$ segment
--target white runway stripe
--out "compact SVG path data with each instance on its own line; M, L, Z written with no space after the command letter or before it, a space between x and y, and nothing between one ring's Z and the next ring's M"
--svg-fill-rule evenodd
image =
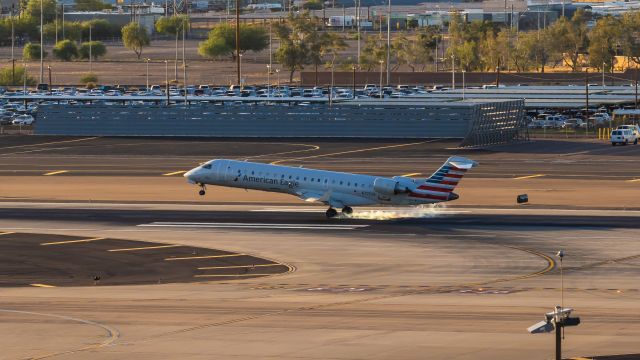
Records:
M167 227L190 228L229 228L252 229L301 229L324 230L352 230L369 226L367 225L329 224L304 224L254 223L214 223L192 222L154 222L147 224L140 224L139 227Z

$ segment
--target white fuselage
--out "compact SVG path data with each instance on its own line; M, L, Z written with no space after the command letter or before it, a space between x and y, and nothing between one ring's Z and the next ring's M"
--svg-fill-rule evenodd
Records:
M283 193L294 195L308 201L319 201L334 207L372 205L377 204L400 205L412 205L425 204L453 200L454 198L438 199L418 197L412 190L419 185L415 180L405 177L386 178L366 175L310 169L222 159L210 161L188 172L185 176L191 183L223 186ZM398 193L391 191L376 191L383 182L398 184L402 184L403 191ZM458 195L452 194L456 199Z

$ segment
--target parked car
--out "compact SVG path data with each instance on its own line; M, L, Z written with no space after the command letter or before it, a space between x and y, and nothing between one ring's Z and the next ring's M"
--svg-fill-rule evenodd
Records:
M612 131L611 136L611 142L612 146L619 144L626 145L632 142L635 146L638 142L638 137L634 134L632 130L628 129L621 129Z
M628 129L626 130L631 130L637 138L640 138L640 127L637 125L619 125L616 130L623 130Z
M14 119L12 122L13 125L32 125L34 121L34 117L33 116L24 114L25 115L20 115L15 118Z
M611 119L610 115L608 113L604 112L598 112L594 114L590 118L589 116L589 120L593 122L597 126L603 126L608 124Z
M587 125L582 119L578 118L573 118L565 120L565 123L564 127L566 128L583 129L587 127Z

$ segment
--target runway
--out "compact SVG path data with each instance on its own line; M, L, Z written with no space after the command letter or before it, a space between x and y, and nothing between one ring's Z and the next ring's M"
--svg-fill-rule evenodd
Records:
M0 307L0 344L7 359L156 359L160 358L283 359L544 359L553 357L553 336L528 334L525 330L560 302L560 264L554 253L563 248L564 300L582 319L582 325L566 330L565 357L639 354L640 244L637 240L640 212L634 206L637 183L626 181L640 176L631 166L636 148L605 148L602 144L570 142L542 150L530 144L508 149L461 151L490 168L486 174L469 175L460 186L461 202L425 209L356 208L353 216L326 220L323 207L306 205L293 198L214 188L201 200L179 174L165 176L201 159L225 155L237 158L281 151L311 150L300 153L264 156L260 161L280 161L324 168L358 168L370 173L401 173L432 168L452 151L438 141L413 146L390 142L317 145L325 152L281 143L246 146L216 142L189 148L182 140L175 146L176 158L167 157L167 144L150 147L158 139L94 139L10 149L41 152L2 156L4 171L14 171L18 165L29 174L0 176L4 185L0 213L0 281L3 301ZM57 276L98 265L111 275L95 283L90 276L71 277ZM6 269L12 261L35 270L19 285ZM551 174L566 165L549 159L575 161L564 172L584 177L580 182ZM101 145L133 141L144 145L133 151L115 145L112 159ZM265 277L193 277L202 274L242 274L251 266L249 274L269 272ZM530 206L515 206L513 197L520 192L528 192L533 200ZM57 255L67 260L67 270L44 265ZM80 158L93 174L84 176L73 172ZM50 147L74 147L72 153L62 154ZM153 174L126 171L139 165ZM119 176L99 170L108 166L118 169ZM244 257L196 258L237 254ZM618 180L598 177L607 171ZM85 242L66 242L97 238L110 239ZM522 179L514 178L538 174L545 176ZM43 173L65 170L70 172L48 175ZM598 191L605 182L610 192ZM195 259L167 261L170 257ZM45 139L50 142L75 139Z

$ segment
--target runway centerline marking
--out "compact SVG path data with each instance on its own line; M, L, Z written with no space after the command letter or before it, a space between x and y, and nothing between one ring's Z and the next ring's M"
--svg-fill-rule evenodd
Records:
M278 275L276 274L256 273L252 274L217 274L219 275L213 274L203 274L195 275L193 276L197 278L214 277L244 277L259 276L263 276Z
M257 265L248 265L228 266L221 266L203 267L199 267L196 269L201 270L207 270L226 269L245 268L264 267L283 266L287 266L283 264L259 264Z
M36 283L32 283L34 284L29 284L29 285L34 287L49 288L55 288L55 286L54 285L42 284Z
M312 224L272 223L212 223L190 222L154 222L147 224L139 224L138 227L167 227L190 228L226 228L249 229L279 229L330 230L353 230L370 226L369 225L343 224Z
M167 245L151 246L143 247L127 248L113 249L107 250L110 252L119 252L134 251L147 250L158 249L171 248L184 246L185 245L173 244L171 245Z
M246 256L246 254L239 253L237 254L231 254L217 255L199 256L181 257L167 258L163 259L166 261L187 260L208 259L215 258L236 257L242 256Z
M58 174L68 173L70 171L66 170L58 170L60 171L55 171L42 174L45 176L59 175Z
M544 174L535 174L533 175L529 175L525 176L515 177L512 179L519 180L524 179L528 179L542 177L547 176Z
M186 171L174 171L176 172L172 172L161 174L164 176L172 176L186 173Z
M108 238L101 237L97 237L95 238L90 238L86 239L74 240L63 241L53 242L41 243L40 245L44 246L57 245L68 244L79 243L83 243L104 240Z
M302 157L286 159L278 160L270 163L273 165L288 161L302 160L307 159L346 154L362 152L400 147L404 147L418 145L436 141L438 141L441 139L436 139L432 140L412 143L399 144L383 146L353 150L323 154L314 155Z

